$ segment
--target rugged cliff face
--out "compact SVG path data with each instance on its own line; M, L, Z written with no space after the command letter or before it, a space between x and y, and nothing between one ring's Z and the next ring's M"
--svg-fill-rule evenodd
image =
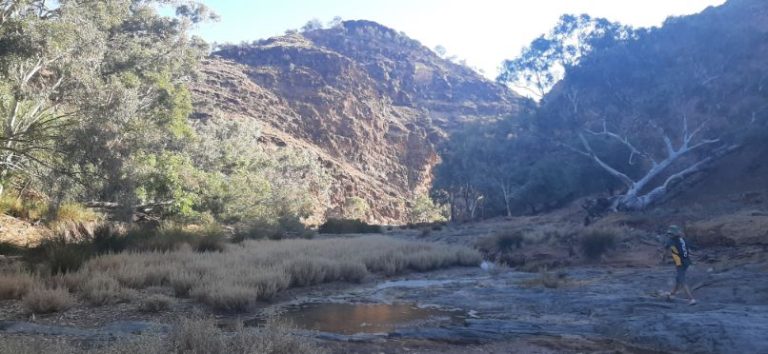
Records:
M193 86L198 117L219 116L255 119L262 123L264 142L279 146L295 146L316 155L334 178L330 205L325 206L324 217L343 216L345 201L358 196L368 203L367 220L375 222L401 222L405 220L408 198L427 189L431 178L431 169L439 160L434 147L466 122L495 119L516 114L523 100L502 86L489 81L467 68L442 59L421 44L393 30L370 21L348 21L334 28L315 30L262 40L249 45L223 47L204 63L201 82Z

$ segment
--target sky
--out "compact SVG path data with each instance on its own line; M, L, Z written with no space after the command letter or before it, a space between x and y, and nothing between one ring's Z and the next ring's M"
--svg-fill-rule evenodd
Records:
M708 7L722 4L726 0L201 0L221 16L220 21L201 25L196 32L209 42L232 43L248 42L282 34L288 29L298 29L310 20L317 19L325 23L338 16L345 20L364 19L374 21L403 32L430 48L441 45L447 49L448 54L462 59L489 78L494 78L502 61L516 56L525 45L538 36L548 31L556 22L560 15L567 13L576 14L586 13L594 17L602 17L637 27L659 26L667 17L697 13Z

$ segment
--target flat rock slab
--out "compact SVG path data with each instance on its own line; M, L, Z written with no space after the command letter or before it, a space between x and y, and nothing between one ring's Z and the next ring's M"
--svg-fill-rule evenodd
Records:
M719 273L696 270L689 273L690 284L701 286L695 293L700 303L691 307L682 299L671 301L653 295L664 289L669 289L674 278L673 269L667 267L629 269L583 268L570 269L557 276L561 279L556 288L548 288L536 281L542 274L507 271L493 274L477 269L458 269L414 275L332 297L332 301L410 303L447 309L459 309L472 315L462 325L420 326L405 326L383 336L345 336L325 334L325 339L351 341L379 340L386 338L429 340L460 344L470 344L529 337L571 337L623 343L633 348L645 348L650 351L668 351L722 353L768 353L768 283L763 272L756 269L729 270ZM319 296L313 299L310 294L308 301L323 301Z

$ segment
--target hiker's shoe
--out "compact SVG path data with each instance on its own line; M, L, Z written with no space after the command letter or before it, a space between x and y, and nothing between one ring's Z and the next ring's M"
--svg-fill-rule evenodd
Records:
M697 301L695 299L691 299L688 303L689 305L693 305L697 304Z
M675 298L676 297L672 294L668 292L664 294L664 295L668 302L669 301L673 301Z

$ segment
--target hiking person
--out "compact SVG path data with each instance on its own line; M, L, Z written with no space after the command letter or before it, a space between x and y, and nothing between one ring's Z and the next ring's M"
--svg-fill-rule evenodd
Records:
M676 269L675 285L672 291L666 294L668 299L673 299L677 291L681 288L685 291L689 298L689 304L693 306L697 302L694 298L690 289L686 282L686 272L691 263L690 258L690 251L685 239L683 230L678 225L670 225L665 234L667 238L664 246L665 250L662 259L662 263L666 258L667 250L671 253Z

